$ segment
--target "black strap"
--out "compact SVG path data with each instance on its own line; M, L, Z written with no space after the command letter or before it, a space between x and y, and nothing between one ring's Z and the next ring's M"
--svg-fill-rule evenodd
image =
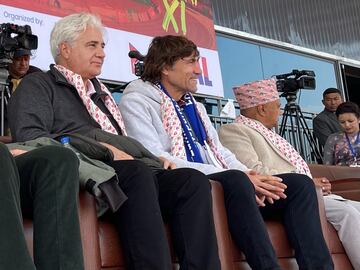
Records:
M99 108L108 118L113 126L116 130L119 135L123 134L119 125L113 116L105 105L103 100L102 97L106 97L108 95L104 92L95 92L92 96L91 94L91 98L93 101Z

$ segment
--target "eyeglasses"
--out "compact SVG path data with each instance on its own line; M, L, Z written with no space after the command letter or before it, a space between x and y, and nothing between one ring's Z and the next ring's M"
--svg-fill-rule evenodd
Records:
M195 56L197 57L190 57L182 58L180 59L189 64L194 64L199 62L200 58L200 56Z

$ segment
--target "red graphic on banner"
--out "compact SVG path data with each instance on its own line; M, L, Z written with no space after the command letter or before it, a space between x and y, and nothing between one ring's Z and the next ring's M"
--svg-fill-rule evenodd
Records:
M199 47L216 50L216 42L210 1L192 0L91 0L1 0L1 4L61 17L74 13L85 11L97 14L101 17L105 26L130 32L151 36L164 35L169 34L184 35L195 42Z
M133 58L131 58L131 66L132 72L135 76L135 65L138 61L137 59ZM130 42L129 44L129 51L138 51Z

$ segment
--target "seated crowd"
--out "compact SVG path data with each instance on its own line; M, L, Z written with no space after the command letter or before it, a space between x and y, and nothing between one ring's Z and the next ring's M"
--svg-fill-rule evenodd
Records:
M357 230L360 224L359 202L350 201L331 194L331 185L326 178L312 178L308 166L291 145L270 130L276 125L280 106L274 80L265 80L235 88L235 93L242 112L235 123L221 127L220 137L212 125L203 105L195 101L193 95L196 91L198 76L201 72L199 64L199 51L193 42L182 36L170 36L155 37L152 41L145 59L145 69L141 78L130 83L126 88L118 106L107 88L96 76L100 75L105 56L104 28L99 18L87 12L65 16L55 24L50 37L51 51L54 61L47 72L35 72L22 78L8 104L8 122L14 143L10 145L10 152L1 144L1 174L6 181L1 203L0 233L3 239L12 239L0 243L0 251L10 256L0 256L0 265L6 269L77 270L83 269L83 264L77 204L79 177L87 190L97 196L99 215L110 216L118 232L128 269L172 270L170 252L163 223L168 223L171 229L175 251L179 261L180 269L221 269L213 219L209 179L219 182L223 186L227 220L232 238L244 254L251 269L281 269L263 221L275 217L282 220L300 269L334 269L333 263L321 229L315 185L322 187L327 217L336 229L354 268L360 267L357 251L360 241ZM22 232L21 214L34 219L34 263L30 258ZM74 152L61 146L59 141L66 134L81 153L81 159L76 158ZM340 111L338 115L353 113L359 119L359 112ZM93 189L95 181L102 196Z

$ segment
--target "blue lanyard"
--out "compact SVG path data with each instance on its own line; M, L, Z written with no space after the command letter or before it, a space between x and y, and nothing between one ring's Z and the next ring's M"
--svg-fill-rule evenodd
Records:
M177 103L169 94L165 88L160 82L156 85L170 98L172 102L179 119L181 123L186 153L188 161L203 163L204 163L199 150L196 144L196 141L190 124L187 120L182 111L180 107Z
M207 135L204 126L196 109L196 103L193 97L189 94L188 94L184 96L185 103L186 103L184 107L183 106L183 111L187 116L190 123L191 129L192 127L193 132L201 145L204 146L207 138Z
M353 147L349 138L347 134L345 133L346 138L351 152L355 160L357 155L355 149ZM359 133L358 131L356 139L354 143L354 145L357 145L359 142L359 135L360 131Z

